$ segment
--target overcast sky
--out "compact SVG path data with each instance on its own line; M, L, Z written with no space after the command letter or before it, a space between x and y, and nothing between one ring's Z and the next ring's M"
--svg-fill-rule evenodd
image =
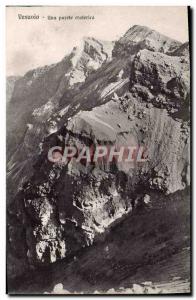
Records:
M117 40L132 26L136 24L147 26L179 41L184 42L188 40L188 30L187 7L181 7L109 7L104 7L8 7L6 20L7 24L6 28L7 32L7 49L6 53L7 59L7 75L22 75L29 70L41 66L57 62L62 59L65 55L71 51L73 47L79 45L84 36L89 36L105 40ZM55 20L51 21L47 20L48 15L57 17L62 16L78 16L85 15L94 16L95 20L73 20L61 21ZM35 14L40 16L39 20L18 20L18 14L28 15Z

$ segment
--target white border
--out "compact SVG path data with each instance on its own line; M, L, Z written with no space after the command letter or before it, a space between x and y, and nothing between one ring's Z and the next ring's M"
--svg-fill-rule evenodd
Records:
M136 0L134 1L124 0L120 1L114 0L88 0L84 1L72 0L50 0L52 1L46 0L17 1L11 0L0 0L0 39L1 37L0 49L1 53L0 54L0 101L0 139L1 143L0 152L0 196L1 194L0 203L0 299L5 299L8 297L5 293L5 283L6 285L5 276L5 260L6 238L6 231L5 224L6 220L5 189L5 141L6 137L5 132L5 124L6 120L5 113L5 105L6 101L5 97L6 89L5 80L6 76L5 69L5 6L8 5L14 6L17 5L59 6L67 6L65 5L74 6L81 5L89 6L93 5L94 6L118 5L122 6L131 5L136 6L147 5L154 6L158 5L171 6L191 6L194 10L196 6L196 0L186 0L188 1L180 0L176 1L172 0L165 0L155 1L157 0L145 1ZM193 117L193 131L194 135L193 142L193 149L196 149L195 145L196 141L196 133L195 122ZM194 42L193 49L195 49L195 32L193 27L193 40ZM193 115L196 116L196 107L194 104ZM192 183L193 187L196 186L196 180L195 177ZM195 240L195 230L193 230L193 243ZM193 88L194 88L196 81L194 76L194 82L192 82ZM195 280L194 275L193 278L194 282L193 287L193 291L194 293ZM23 299L25 298L20 296L16 299ZM194 205L194 197L194 193L193 196L192 202ZM154 299L160 297L151 297L147 297ZM173 297L166 297L169 299L173 299ZM37 297L37 299L42 299L42 297ZM108 296L102 298L108 299ZM66 297L67 299L71 299L71 297ZM195 168L195 160L193 166ZM194 65L194 71L195 69L195 63ZM187 299L188 297L182 297ZM118 297L122 299L124 297ZM143 297L137 297L138 299ZM95 298L93 297L87 297L90 298ZM193 220L194 222L194 215Z

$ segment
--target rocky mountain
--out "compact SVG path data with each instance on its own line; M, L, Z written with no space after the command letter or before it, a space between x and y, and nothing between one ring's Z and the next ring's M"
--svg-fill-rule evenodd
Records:
M186 58L184 59L189 59L189 43L187 42L183 44L174 51L170 54L172 55L177 56L183 56Z
M111 55L113 42L109 42L99 41L92 38L84 38L82 48L74 48L70 55L67 56L59 63L29 71L15 82L15 88L12 94L12 100L10 104L7 108L7 146L8 168L8 183L11 177L9 192L11 199L17 190L26 179L26 175L31 173L31 164L29 160L34 159L40 150L42 139L54 130L52 121L49 117L53 115L58 110L61 99L65 97L65 104L72 103L72 99L79 91L81 86L89 75L99 68L103 64L111 60ZM63 114L63 105L60 114Z
M167 270L169 266L165 260L171 256L174 262L171 273L180 275L180 285L175 289L180 292L189 290L189 268L186 261L183 266L175 262L182 256L189 257L190 236L189 228L190 144L190 72L188 45L168 38L155 31L143 26L136 25L130 28L117 43L100 41L93 38L85 38L81 48L76 48L59 63L30 71L16 81L7 110L7 150L8 250L8 284L10 292L27 290L30 285L32 294L47 291L52 292L54 285L60 282L70 287L70 291L92 293L98 288L100 292L116 287L130 287L131 283L146 281L145 270L153 263L154 273L156 266ZM48 161L48 151L53 147L58 146L64 149L67 144L82 148L88 146L93 147L105 145L119 146L140 145L147 149L147 160L143 163L130 163L114 161L111 165L104 161L100 164L78 164L75 158L62 165ZM38 275L53 269L54 275L45 284ZM167 277L165 293L172 280L172 275ZM148 280L163 282L161 277L155 280L155 274ZM78 270L79 278L74 274L74 269ZM67 277L74 279L72 286ZM129 254L125 255L126 249L131 249ZM96 264L101 267L98 271Z
M7 102L9 102L12 96L15 84L15 82L21 77L17 76L8 76L6 82L6 98Z
M146 49L153 51L169 54L176 50L181 44L181 43L175 40L169 38L161 34L160 33L145 26L135 25L128 30L123 37L119 39L115 45L113 52L113 56L120 55L124 56L125 54L129 55L132 53L138 52L139 50Z

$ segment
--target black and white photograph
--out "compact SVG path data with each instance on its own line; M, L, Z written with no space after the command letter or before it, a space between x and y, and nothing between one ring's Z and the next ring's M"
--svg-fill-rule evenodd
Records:
M190 295L192 291L191 264L191 115L192 102L191 82L191 8L187 6L6 6L6 245L6 293L10 295L154 295Z

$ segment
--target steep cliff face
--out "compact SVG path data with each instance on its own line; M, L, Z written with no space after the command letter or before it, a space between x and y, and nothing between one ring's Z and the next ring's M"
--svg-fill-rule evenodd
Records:
M160 53L155 53L147 50L143 50L138 53L134 59L132 64L131 83L131 90L137 95L143 98L144 101L151 101L155 106L160 107L164 107L172 113L179 112L183 108L189 110L190 78L189 61L185 60L181 57L170 57L164 54Z
M6 102L9 103L9 102L12 97L13 92L16 81L21 77L19 76L8 76L6 80Z
M44 111L44 113L50 115L54 110L55 106L58 106L60 100L66 91L70 98L74 96L72 95L77 93L80 86L92 72L99 68L102 64L111 60L111 54L113 46L112 42L99 41L92 38L84 38L84 39L80 48L75 47L70 55L66 56L61 62L48 66L43 67L27 72L23 77L18 79L15 83L15 88L12 93L11 103L8 107L8 147L10 140L12 140L11 149L14 149L23 136L26 130L25 126L27 122L33 121L32 116L32 112L34 111L33 115L39 115L40 110Z
M8 112L9 119L8 142L10 152L8 163L8 182L11 187L8 224L10 256L22 257L24 265L28 268L33 265L46 265L70 256L99 240L117 221L137 213L138 209L152 210L158 205L151 194L155 192L165 196L186 189L190 184L189 133L190 129L189 116L189 61L185 52L180 50L181 44L143 26L133 26L116 44L108 43L86 38L82 50L74 49L72 53L58 64L28 72L23 78L19 79L14 90ZM87 146L108 145L117 148L121 146L143 146L146 150L146 159L143 163L133 162L129 163L116 161L110 164L103 160L100 164L77 163L76 158L63 164L52 163L48 159L48 152L51 147L58 146L64 149L66 145L74 145L80 148ZM16 141L11 141L11 129L16 135ZM24 242L18 245L18 236L24 236Z
M42 146L42 142L46 136L55 131L56 125L55 121L50 120L50 116L55 116L55 112L59 109L61 99L65 97L64 106L73 102L74 95L78 94L81 86L89 75L99 68L103 64L111 60L111 54L113 46L113 42L109 42L99 41L93 38L84 38L80 48L75 47L72 52L59 63L47 66L30 71L20 78L15 82L15 88L12 92L11 100L7 108L7 147L9 193L8 198L13 198L18 189L33 172L32 167L33 162L39 153ZM66 107L59 112L58 121L65 112Z
M187 59L188 61L189 57L189 44L190 43L186 42L184 43L177 48L176 50L171 53L171 55L176 56L184 56L184 59Z

